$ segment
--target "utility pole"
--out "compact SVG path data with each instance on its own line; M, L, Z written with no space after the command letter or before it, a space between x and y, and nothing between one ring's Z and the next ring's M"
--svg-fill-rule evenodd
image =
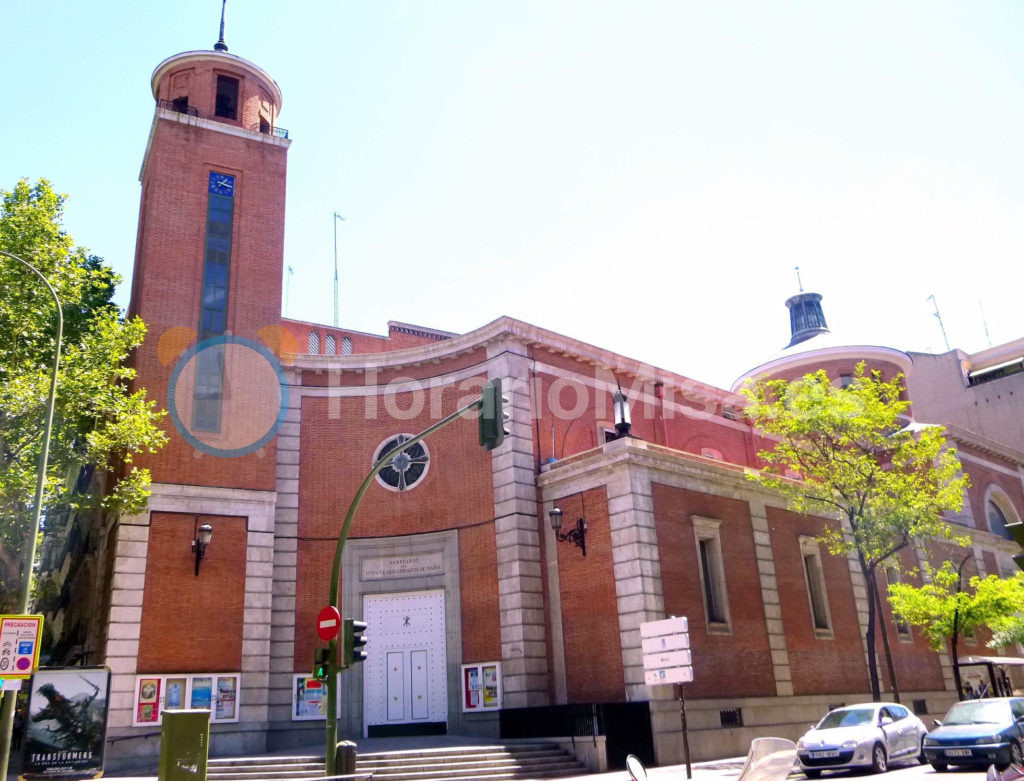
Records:
M337 223L339 220L344 221L345 218L334 211L333 216L334 240L334 276L333 299L333 324L335 328L339 327L339 283L338 260L337 237Z

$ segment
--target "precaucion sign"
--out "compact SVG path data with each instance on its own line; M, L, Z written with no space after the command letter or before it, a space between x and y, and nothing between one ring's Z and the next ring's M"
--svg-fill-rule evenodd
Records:
M0 620L0 678L9 679L29 679L38 666L38 661L43 621L43 615L1 615Z

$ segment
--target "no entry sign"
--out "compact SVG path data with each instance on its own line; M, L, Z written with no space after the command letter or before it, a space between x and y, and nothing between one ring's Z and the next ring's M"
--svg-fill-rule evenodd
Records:
M341 621L340 613L336 607L330 605L323 608L319 613L317 619L317 631L320 638L324 641L329 641L338 635L340 629Z

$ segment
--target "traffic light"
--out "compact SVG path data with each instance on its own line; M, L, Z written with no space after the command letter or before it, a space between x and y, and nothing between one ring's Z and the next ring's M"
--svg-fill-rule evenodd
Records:
M363 662L367 657L367 652L361 647L367 644L367 639L363 634L367 628L367 622L350 619L344 619L342 628L343 644L343 667L348 668L357 662Z
M492 450L501 445L505 436L511 434L507 427L510 415L506 408L509 403L508 397L502 395L502 384L499 377L485 384L482 389L482 402L478 419L479 431L479 444L487 450Z
M318 648L314 650L314 661L312 678L321 681L327 680L329 676L329 648Z
M1011 535L1015 542L1024 549L1024 522L1017 522L1019 523L1007 524L1005 528ZM1024 550L1013 556L1013 559L1020 569L1024 570Z

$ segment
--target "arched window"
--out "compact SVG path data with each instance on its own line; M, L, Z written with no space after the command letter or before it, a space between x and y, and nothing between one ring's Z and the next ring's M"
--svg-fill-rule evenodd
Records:
M325 338L325 355L336 355L336 337L332 334L328 334Z
M319 333L315 331L310 331L308 335L308 354L315 355L320 353L320 342Z
M1006 516L1003 511L996 502L991 499L987 503L987 516L990 529L992 533L1000 536L1006 539L1011 539L1010 533L1005 529L1008 522Z
M341 355L351 355L353 352L353 345L351 340L347 337L343 337L342 341L341 350Z

